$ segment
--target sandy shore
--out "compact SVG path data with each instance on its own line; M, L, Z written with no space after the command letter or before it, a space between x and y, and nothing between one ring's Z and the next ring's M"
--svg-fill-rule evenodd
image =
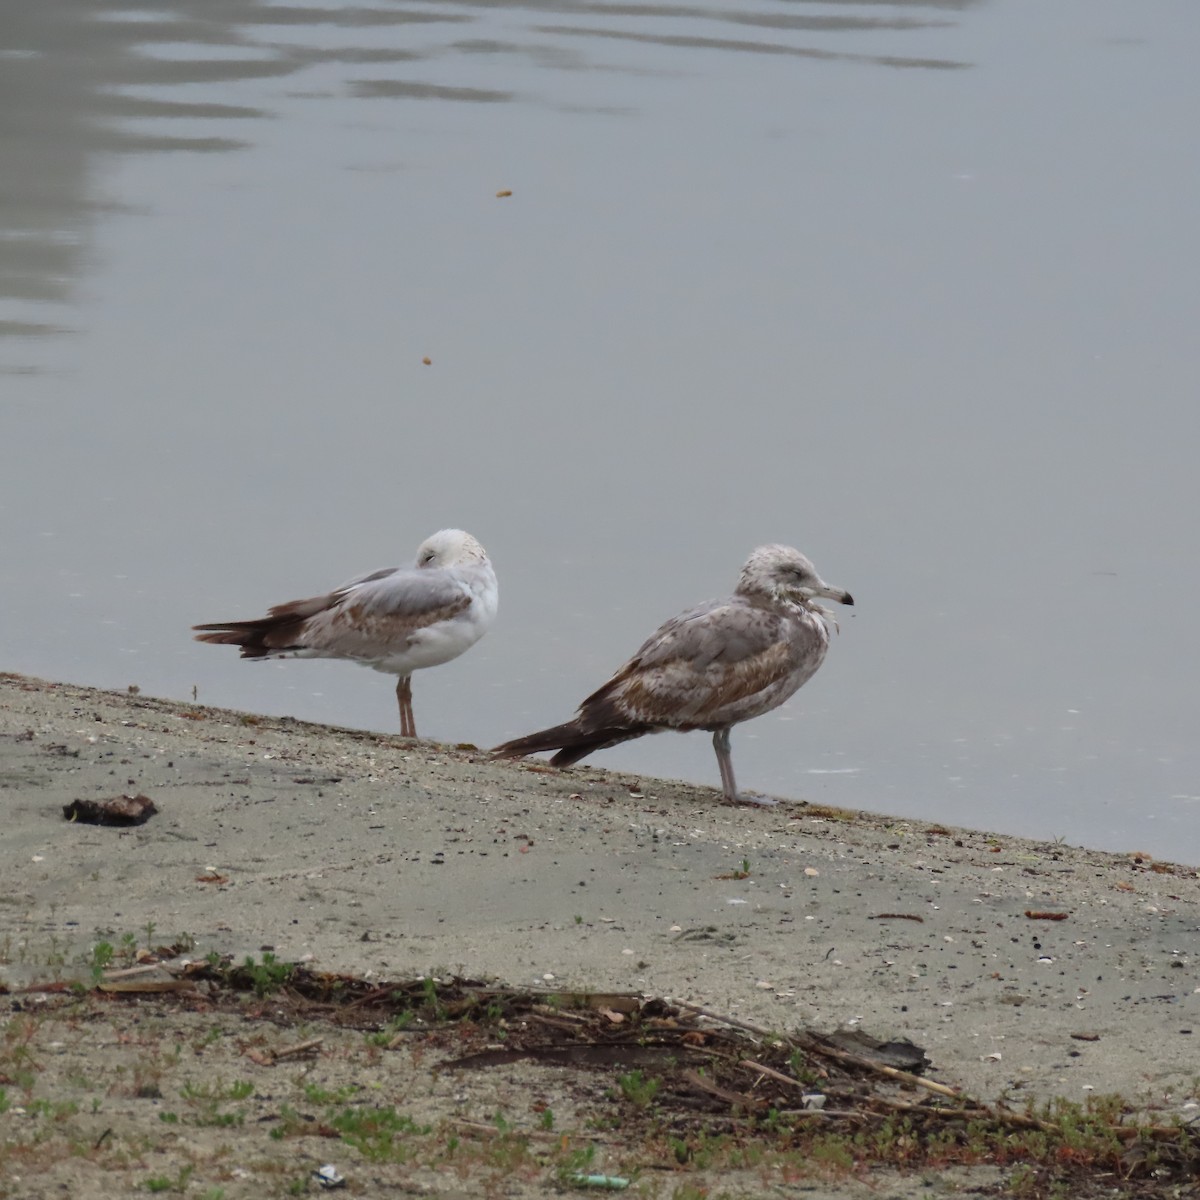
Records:
M47 946L71 964L101 938L191 935L200 952L274 953L331 969L393 977L453 972L563 988L631 989L697 1003L769 1028L860 1026L878 1037L911 1037L934 1061L933 1076L985 1098L1115 1091L1160 1112L1190 1115L1200 1034L1200 989L1196 961L1200 885L1194 868L801 804L759 810L722 807L716 790L587 768L559 773L536 764L492 764L482 752L0 675L0 879L0 979L13 986L45 972ZM62 805L125 792L147 794L160 812L130 831L67 823Z

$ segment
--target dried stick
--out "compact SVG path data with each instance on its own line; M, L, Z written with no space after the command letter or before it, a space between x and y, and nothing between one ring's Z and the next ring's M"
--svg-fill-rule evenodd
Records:
M299 1055L320 1047L324 1041L324 1037L318 1037L272 1051L275 1061Z
M740 1061L740 1066L757 1071L766 1076L783 1083L788 1084L801 1090L805 1090L805 1085L799 1081L765 1065L749 1059Z
M670 1002L695 1013L754 1034L760 1037L772 1039L778 1036L769 1031L736 1018L720 1014L694 1004L680 1000L674 1000Z
M801 1039L801 1043L806 1049L876 1072L905 1083L954 1099L962 1099L962 1094L959 1090L886 1065L873 1060L823 1043L809 1035L804 1035Z

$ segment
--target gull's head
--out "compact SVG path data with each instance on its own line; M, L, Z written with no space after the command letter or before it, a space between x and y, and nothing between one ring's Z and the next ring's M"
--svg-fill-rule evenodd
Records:
M820 596L845 605L854 605L853 597L844 590L830 586L821 579L810 560L794 548L776 544L759 546L750 556L743 568L737 590L740 595L757 594L790 601L820 610L820 606L813 603Z
M415 565L419 568L437 568L476 563L488 563L488 557L482 545L471 535L459 529L444 529L430 536L418 547Z

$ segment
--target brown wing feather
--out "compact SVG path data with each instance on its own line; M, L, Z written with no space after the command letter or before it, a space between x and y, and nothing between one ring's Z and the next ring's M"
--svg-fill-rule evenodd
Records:
M207 643L233 645L241 647L241 658L265 657L271 653L286 649L299 649L305 622L305 618L294 619L263 618L251 621L196 626L192 628L198 631L195 640Z
M549 750L557 751L549 761L554 767L571 766L593 752L636 738L652 731L649 726L615 726L607 728L584 728L578 719L515 739L494 748L492 754L497 757L516 758Z
M752 656L732 663L717 660L700 667L685 658L677 658L649 667L635 664L613 680L607 695L595 698L626 718L682 730L704 728L722 711L749 700L787 678L794 668L794 657L787 643L778 642L767 646Z
M788 618L763 607L739 599L703 604L665 623L607 683L586 699L580 709L580 719L587 725L638 723L680 730L714 727L739 705L752 706L753 698L781 684L795 670L799 651Z
M196 625L191 628L198 633L195 640L207 643L241 646L241 658L263 657L275 651L287 648L298 648L307 622L312 617L335 606L341 599L340 593L330 593L322 596L292 601L269 608L267 617L250 620Z
M317 614L303 622L303 643L330 655L350 657L373 657L383 646L401 648L406 646L411 635L424 628L449 620L469 607L472 602L470 595L459 593L446 603L418 611L390 610L358 602Z

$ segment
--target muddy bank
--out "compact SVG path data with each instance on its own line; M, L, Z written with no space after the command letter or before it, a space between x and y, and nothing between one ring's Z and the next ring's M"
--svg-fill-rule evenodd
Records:
M932 1076L986 1098L1119 1092L1162 1115L1194 1113L1195 1043L1200 1034L1200 985L1195 961L1200 885L1193 868L796 803L765 810L725 808L715 790L587 768L560 774L535 764L492 763L480 752L7 676L0 678L0 878L0 980L15 986L53 971L80 974L95 942L192 940L198 953L274 955L327 969L388 977L451 973L560 988L636 991L688 1001L770 1028L859 1026L880 1037L911 1037L933 1060ZM63 805L122 793L147 795L159 809L145 824L125 829L66 822Z

